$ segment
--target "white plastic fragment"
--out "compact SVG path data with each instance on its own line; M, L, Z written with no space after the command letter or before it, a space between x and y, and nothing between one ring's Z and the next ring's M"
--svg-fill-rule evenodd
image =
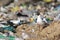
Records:
M1 7L0 7L2 12L8 11L4 8L3 7L2 5Z
M10 31L9 30L9 35L14 36L14 33Z
M21 38L15 38L15 40L24 40Z
M29 37L26 33L22 33L22 38L25 39L29 38Z

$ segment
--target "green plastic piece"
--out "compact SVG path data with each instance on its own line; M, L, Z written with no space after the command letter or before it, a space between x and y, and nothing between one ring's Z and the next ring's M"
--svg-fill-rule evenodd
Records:
M45 20L49 21L53 19L48 18Z
M5 30L12 31L16 30L14 28L9 26L10 27L6 27L2 28Z
M8 39L11 40L15 40L15 37L13 36L9 36Z
M0 35L0 39L2 39L7 38L1 34Z

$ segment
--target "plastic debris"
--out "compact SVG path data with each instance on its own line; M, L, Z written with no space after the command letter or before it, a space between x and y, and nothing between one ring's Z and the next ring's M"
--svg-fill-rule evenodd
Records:
M44 0L44 2L51 2L53 0Z
M22 33L22 38L24 39L28 39L29 37L26 33Z
M49 26L52 26L54 23L51 22L56 22L56 21L60 21L60 4L59 4L59 0L57 0L57 2L55 2L56 0L44 0L43 1L41 0L41 2L40 1L39 2L32 3L31 0L30 0L30 2L27 2L27 3L22 3L21 2L19 3L19 0L14 0L15 1L9 4L8 6L2 5L2 6L0 6L0 40L29 40L30 39L30 40L41 40L42 37L43 37L43 39L45 39L48 40L51 35L50 35L50 31L48 31L48 30L51 30L52 31L51 29L53 28L50 29L48 29L47 31L44 29L45 27L46 29L49 28ZM52 32L53 35L57 34L55 32ZM56 29L58 33L58 30L55 27L54 30ZM44 33L46 31L46 32L48 35L45 35L45 33ZM49 32L48 34L47 31ZM46 36L47 38L44 37ZM48 36L49 34L50 36ZM52 36L54 38L55 36L54 37ZM46 28L46 27L48 27ZM23 0L22 1L23 1ZM25 1L25 0L24 0ZM38 0L37 1L38 1ZM51 24L52 24L52 25ZM57 24L58 25L58 24ZM60 24L59 24L60 25ZM54 26L53 27L54 27ZM56 26L55 26L56 27ZM59 27L59 26L58 26ZM43 34L44 34L44 35ZM42 35L43 35L43 36ZM52 38L51 39L52 39Z

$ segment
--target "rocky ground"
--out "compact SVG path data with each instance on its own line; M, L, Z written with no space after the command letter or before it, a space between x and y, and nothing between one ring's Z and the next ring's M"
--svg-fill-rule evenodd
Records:
M16 32L17 36L21 35L23 29L25 29L25 32L30 35L30 38L25 40L60 40L60 22L54 22L52 23L47 27L43 29L41 25L40 27L37 25L29 27L27 26L29 25L24 24L26 25L22 25L16 29L17 33ZM34 32L30 31L33 29L34 29Z

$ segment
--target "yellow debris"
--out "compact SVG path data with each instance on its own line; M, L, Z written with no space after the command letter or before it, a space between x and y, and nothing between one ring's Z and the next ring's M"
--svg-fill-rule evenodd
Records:
M51 2L53 0L42 0L45 2Z
M14 7L10 10L13 12L15 12L19 10L19 7L17 6L15 7Z
M32 18L29 19L31 23L32 22L35 20Z

